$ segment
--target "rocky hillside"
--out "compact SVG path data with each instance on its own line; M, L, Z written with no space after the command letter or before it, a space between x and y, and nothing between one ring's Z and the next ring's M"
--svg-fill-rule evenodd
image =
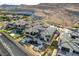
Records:
M45 18L47 20L48 20L49 23L54 23L52 24L58 25L71 26L75 24L75 23L79 23L79 4L59 4L53 3L55 4L51 3L50 4L48 3L44 3L34 6L31 7L35 7L34 8L36 12L35 14Z

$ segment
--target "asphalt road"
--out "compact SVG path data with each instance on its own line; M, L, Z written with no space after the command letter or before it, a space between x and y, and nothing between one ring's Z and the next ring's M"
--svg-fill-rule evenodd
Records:
M1 43L0 41L0 56L10 56L9 52L7 51Z
M7 50L9 50L10 54L13 56L27 56L29 54L27 54L19 48L17 48L19 47L15 45L17 44L15 44L6 38L5 36L1 35L0 36L0 42L2 42L5 47L6 45Z

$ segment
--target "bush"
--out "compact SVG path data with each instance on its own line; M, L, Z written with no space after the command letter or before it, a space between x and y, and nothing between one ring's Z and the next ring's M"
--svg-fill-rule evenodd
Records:
M79 23L77 23L72 26L72 27L77 28L79 28Z

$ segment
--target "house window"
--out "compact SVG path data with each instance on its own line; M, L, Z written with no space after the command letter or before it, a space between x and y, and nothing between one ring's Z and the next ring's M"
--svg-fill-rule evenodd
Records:
M44 38L42 37L40 37L40 40L44 40Z
M60 56L62 55L58 55L56 56Z
M72 51L74 52L72 53L79 54L79 52L77 51Z
M70 49L63 47L61 49L64 54L67 54L65 53L69 52Z
M76 39L76 36L72 35L71 36L72 39Z

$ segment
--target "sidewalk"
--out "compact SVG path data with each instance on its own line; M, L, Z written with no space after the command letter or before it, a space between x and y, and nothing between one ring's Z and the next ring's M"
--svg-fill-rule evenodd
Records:
M54 49L53 54L52 52L52 56L56 56L57 50L58 49Z
M25 47L26 51L28 49L30 53L36 56L42 55L38 52L35 52L32 48L32 46L28 47L26 44Z

